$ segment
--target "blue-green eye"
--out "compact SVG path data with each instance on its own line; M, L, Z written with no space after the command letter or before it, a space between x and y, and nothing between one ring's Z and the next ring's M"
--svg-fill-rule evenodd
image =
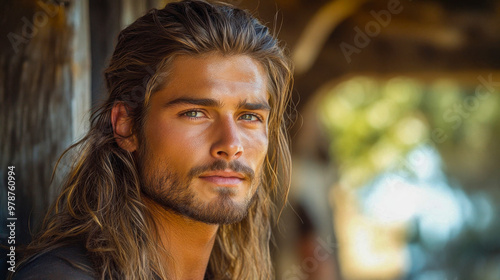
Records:
M259 121L261 120L258 115L252 114L245 114L241 116L240 119L248 121Z
M204 116L203 112L199 111L192 110L194 111L188 111L183 113L182 115L183 115L190 118L200 118Z

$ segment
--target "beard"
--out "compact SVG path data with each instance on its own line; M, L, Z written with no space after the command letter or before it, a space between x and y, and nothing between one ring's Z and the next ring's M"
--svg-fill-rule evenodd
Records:
M139 160L141 175L141 190L147 197L165 209L200 222L211 224L231 224L241 222L247 215L250 207L257 196L257 189L261 184L260 179L256 180L255 172L249 167L237 161L228 162L223 160L217 160L209 164L198 166L191 169L186 176L182 176L176 172L166 164L153 164L154 160L150 160L147 149L139 152ZM216 198L209 202L200 201L195 195L195 191L191 186L191 182L204 172L211 171L222 171L226 169L230 169L236 172L242 173L250 183L250 190L251 196L245 198L243 202L235 202L232 197L234 196L237 190L231 188L221 187L215 187ZM164 166L160 169L158 166Z

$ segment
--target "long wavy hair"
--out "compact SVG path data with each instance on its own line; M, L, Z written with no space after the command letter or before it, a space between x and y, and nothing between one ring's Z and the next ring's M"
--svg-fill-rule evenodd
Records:
M119 33L118 41L105 75L108 99L92 113L90 129L86 137L66 150L62 157L70 151L76 151L77 156L64 182L62 192L52 206L43 223L41 231L27 248L31 255L49 251L76 239L83 240L95 266L95 271L100 279L152 279L158 276L164 280L169 277L161 264L157 244L157 229L149 211L144 202L137 162L133 155L117 145L111 122L111 110L116 103L122 102L126 104L133 122L133 133L140 133L150 98L168 78L168 69L176 55L189 55L196 56L211 53L226 55L247 55L261 63L268 75L271 111L269 121L269 147L265 161L262 182L249 209L248 216L237 224L220 225L209 263L208 272L215 279L270 279L274 278L269 247L272 223L277 213L276 201L285 202L290 182L290 155L288 143L286 117L292 82L292 65L278 42L268 29L246 11L221 3L208 3L204 1L184 1L168 4L162 9L153 9Z

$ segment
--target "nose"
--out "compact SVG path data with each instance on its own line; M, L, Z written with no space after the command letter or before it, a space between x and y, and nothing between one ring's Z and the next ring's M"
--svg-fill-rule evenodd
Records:
M237 125L233 119L221 120L219 125L215 128L216 130L215 134L216 138L211 148L211 154L214 158L221 159L228 161L234 160L239 158L243 153L243 146L240 138L241 138L240 132Z

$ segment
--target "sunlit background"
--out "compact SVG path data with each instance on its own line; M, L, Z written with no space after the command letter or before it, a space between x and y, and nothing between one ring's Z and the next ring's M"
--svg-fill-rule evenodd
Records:
M497 91L488 92L485 88L475 88L451 78L422 82L415 78L399 77L384 79L356 76L343 81L328 89L320 101L318 115L330 138L329 151L338 168L338 175L329 195L335 211L334 218L339 246L338 257L346 279L500 279L500 259L494 250L500 247L498 220L500 194L497 188L497 170L490 166L498 164L499 152L500 99Z
M297 224L281 244L293 248L281 253L278 265L281 279L344 279L349 280L394 279L419 280L500 279L500 190L500 159L500 58L498 52L500 45L500 3L495 1L321 1L297 33L287 33L285 17L282 27L283 38L292 43L290 47L296 66L296 85L299 116L293 130L294 177L291 198L293 208L284 219L289 229L289 220ZM293 1L290 6L301 7L306 15L310 11L304 1Z
M291 129L293 164L293 181L288 205L284 210L274 231L277 246L272 251L278 279L303 280L500 280L500 94L500 2L493 0L464 1L442 0L413 1L409 0L229 0L228 2L248 9L270 27L286 47L295 64L295 88L292 98L297 107L289 113L295 121ZM160 7L171 1L153 0L55 0L1 1L2 20L1 35L7 39L9 33L24 34L26 19L36 25L36 34L14 46L10 39L1 41L0 74L2 167L14 164L22 174L18 179L18 241L29 242L29 223L37 225L57 191L57 184L49 186L51 171L59 154L85 132L86 112L104 96L102 72L111 53L119 30L153 7ZM5 220L6 191L1 188L1 219ZM2 239L8 234L4 227L0 232ZM2 171L0 179L6 181Z

